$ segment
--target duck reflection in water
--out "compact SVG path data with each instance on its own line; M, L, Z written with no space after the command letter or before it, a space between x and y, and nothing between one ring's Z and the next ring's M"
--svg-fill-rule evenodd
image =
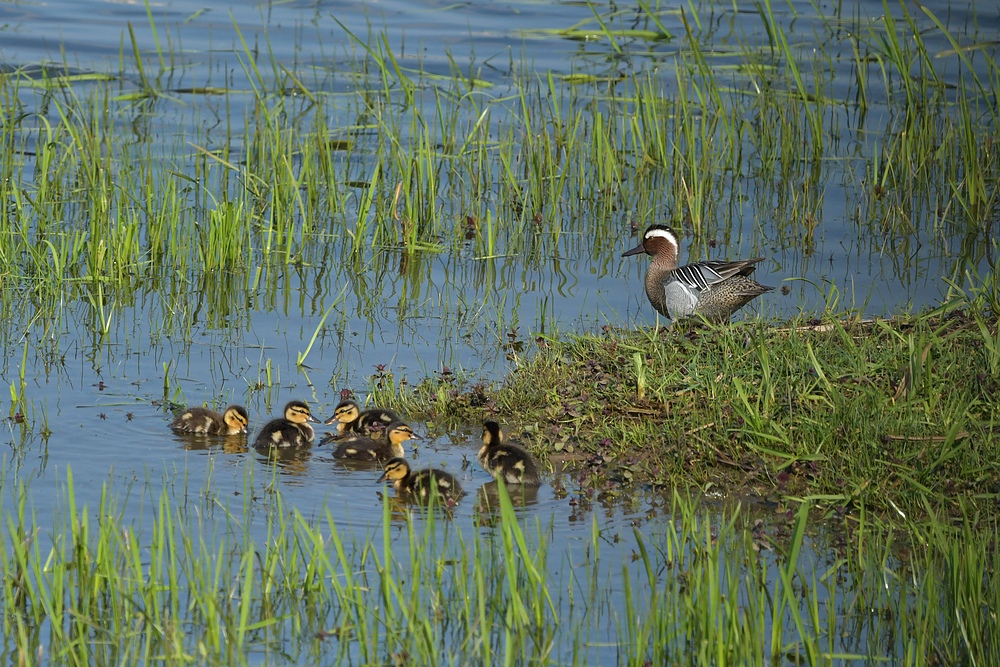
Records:
M478 513L491 515L499 513L500 508L500 499L499 482L493 481L483 484L478 490L475 508ZM530 507L537 504L540 487L536 485L509 484L505 487L513 507L518 508Z
M307 477L309 470L309 462L312 456L312 450L308 448L287 448L283 449L256 449L257 461L268 466L273 465L279 473L293 477Z
M182 434L178 433L174 436L180 441L183 448L188 451L199 451L212 452L221 451L226 454L243 454L249 451L248 438L246 434L223 436L208 436L197 434Z

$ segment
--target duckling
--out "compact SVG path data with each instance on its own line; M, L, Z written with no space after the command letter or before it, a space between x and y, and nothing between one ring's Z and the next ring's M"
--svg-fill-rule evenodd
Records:
M292 400L284 407L284 416L267 422L262 428L255 439L254 446L258 449L280 449L311 446L314 438L314 431L308 422L319 423L319 420L311 415L308 405L304 401Z
M202 406L192 406L187 408L169 425L176 433L213 435L235 435L247 432L248 420L248 411L241 405L229 405L222 414Z
M328 436L321 441L321 445L332 440L336 439L339 444L333 454L334 458L341 459L351 459L369 461L379 460L383 461L396 457L404 457L403 443L411 438L420 439L410 427L401 421L395 421L386 428L386 436L378 439L359 434L351 433L343 436L335 437Z
M331 439L353 432L372 437L381 438L388 426L401 420L394 411L377 408L372 408L362 411L354 400L349 399L340 402L335 408L333 416L324 422L328 425L336 424L336 432Z
M445 501L452 501L462 496L464 492L456 478L443 470L435 469L425 469L413 472L405 458L397 457L389 460L384 467L384 472L378 481L391 480L398 493L410 496L415 500L424 501L428 500L431 494L435 492Z
M654 309L666 317L676 319L699 315L711 322L724 323L740 308L756 297L775 288L759 284L750 276L764 257L731 261L720 260L696 262L678 267L679 240L676 232L666 225L654 224L647 228L639 245L623 253L623 257L646 253L653 257L645 276L645 289L647 297Z
M530 454L515 443L505 441L504 434L497 422L488 420L483 423L484 430L482 438L484 443L477 455L478 460L483 468L496 479L501 479L508 484L520 484L536 486L541 484L538 472L537 466Z

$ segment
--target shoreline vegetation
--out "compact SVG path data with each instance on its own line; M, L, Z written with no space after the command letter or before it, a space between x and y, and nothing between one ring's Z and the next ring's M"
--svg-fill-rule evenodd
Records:
M16 665L209 664L395 664L624 664L830 665L887 661L905 665L993 664L1000 656L995 610L1000 608L1000 587L992 585L1000 564L994 521L989 527L932 514L901 529L881 521L862 495L847 511L815 521L812 499L770 515L736 503L708 503L677 489L629 527L605 528L597 511L584 510L592 529L578 544L561 544L550 521L520 517L514 497L501 488L476 526L453 526L444 508L400 505L386 494L380 522L363 536L338 522L326 506L305 514L285 504L280 489L255 499L256 481L248 468L243 496L224 502L210 481L201 490L165 477L117 492L105 482L98 507L77 506L71 469L50 526L39 524L21 487L16 507L4 506L5 536L0 542L0 611L5 627L0 660ZM138 504L145 521L128 520Z
M578 40L589 56L561 74L444 57L433 74L417 58L403 62L385 34L347 35L348 53L298 68L267 51L266 31L213 53L207 80L188 87L203 54L178 50L180 25L159 25L153 5L146 6L154 44L139 44L130 24L112 74L34 63L0 70L0 346L15 458L49 445L47 395L76 353L86 376L123 363L162 364L164 403L176 397L179 367L197 344L226 348L246 344L257 312L296 319L300 370L320 346L333 355L350 347L351 322L416 328L433 319L442 340L497 341L481 354L516 359L516 369L495 384L445 370L415 382L383 367L371 380L371 400L442 427L498 419L552 470L555 489L593 508L654 492L663 502L644 523L607 530L592 510L590 537L567 546L542 519L524 519L502 491L480 525L458 527L443 512L396 506L387 496L376 532L358 535L322 507L304 515L249 470L242 493L223 499L211 484L190 489L184 476L103 485L99 507L77 506L72 471L44 517L33 510L30 472L6 464L1 472L0 665L223 664L807 664L1000 665L998 502L1000 491L1000 292L994 266L1000 216L996 41L970 16L959 39L931 10L917 3L885 4L881 16L802 15L764 0L747 12L707 5L711 24L692 9L591 7L594 17L542 38ZM626 330L524 340L516 302L517 274L549 275L552 258L575 256L606 277L612 243L665 209L684 226L690 259L752 239L784 266L816 266L829 187L837 189L839 222L858 244L849 251L900 281L941 280L953 287L941 307L873 320L839 310L834 282L818 319ZM280 364L259 344L248 394L280 385ZM817 285L786 274L800 301Z
M173 54L145 52L137 42L120 54L118 73L96 76L63 64L22 67L0 73L0 198L8 212L0 218L0 321L27 321L43 341L63 322L65 304L81 304L80 325L101 345L139 295L155 293L160 301L151 326L190 340L194 312L217 329L245 330L247 316L232 304L278 303L290 271L314 287L302 307L306 316L326 316L319 328L342 335L352 314L379 318L380 279L392 280L399 313L420 316L431 301L447 338L495 325L498 337L514 324L510 304L490 294L508 264L547 275L552 257L589 258L591 268L606 276L609 247L635 226L666 215L692 242L685 255L693 261L720 247L780 253L782 265L816 265L817 240L826 236L827 189L843 197L837 234L852 226L852 253L877 259L903 284L931 271L959 285L996 255L1000 152L996 150L1000 73L991 42L961 44L930 10L913 13L905 3L877 18L776 14L766 2L727 21L740 42L735 52L707 53L700 42L713 36L683 16L684 36L667 32L658 11L644 5L636 16L652 32L615 31L625 14L594 18L595 40L636 51L633 74L543 75L514 67L503 77L472 59L467 72L455 65L445 77L400 64L383 34L349 35L348 70L320 66L296 74L244 44L235 50L252 87L171 89ZM457 304L429 291L437 257L453 281L435 290L481 284L487 287ZM811 21L827 40L791 46L782 21ZM801 274L790 286L804 304L816 297ZM149 131L159 114L179 131ZM150 12L153 33L169 35L174 26L158 26Z
M725 497L806 500L832 514L847 512L860 501L888 518L967 515L992 523L1000 510L1000 335L997 322L998 296L992 273L975 299L957 297L928 312L885 319L835 314L783 324L752 320L717 326L684 325L628 330L607 328L599 335L568 336L564 341L539 338L536 350L499 383L467 383L447 372L411 385L384 373L373 377L373 401L442 426L475 423L486 415L505 423L511 436L520 437L549 469L570 470L587 496L630 494L630 487L684 488Z

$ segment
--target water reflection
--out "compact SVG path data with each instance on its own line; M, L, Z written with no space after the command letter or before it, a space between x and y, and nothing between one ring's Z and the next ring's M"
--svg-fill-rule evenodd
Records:
M246 433L226 436L213 436L197 434L175 434L173 436L183 449L188 451L211 452L221 452L229 455L246 454L249 450L248 437Z
M265 449L255 448L256 460L261 464L284 476L295 478L309 478L311 468L310 463L313 457L312 447L289 447L287 448L275 448Z
M500 509L500 497L497 481L484 483L478 490L475 508L476 512L483 515L496 515ZM540 486L534 485L506 485L507 493L513 507L519 509L525 509L537 505L539 501Z
M394 491L390 488L387 495L381 491L377 492L377 497L380 502L389 501L389 516L391 523L401 526L407 525L416 518L418 519L427 520L429 514L433 514L435 518L442 518L452 521L456 518L456 509L461 499L442 502L422 502L410 494L398 491Z
M339 459L331 457L316 460L328 461L330 465L351 473L356 473L361 475L370 474L374 484L383 471L382 465L379 461L373 460Z

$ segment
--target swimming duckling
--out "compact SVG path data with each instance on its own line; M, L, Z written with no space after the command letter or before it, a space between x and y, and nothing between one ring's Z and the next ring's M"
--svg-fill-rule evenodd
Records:
M333 437L341 436L351 432L358 433L371 437L381 438L388 426L401 420L394 411L377 408L371 408L362 411L354 400L349 399L340 402L335 408L333 416L324 422L328 425L336 424L336 433Z
M308 422L319 423L319 420L311 415L308 405L304 401L292 400L284 407L284 416L267 422L259 432L254 443L255 448L262 449L274 448L279 449L310 446L314 438L314 431Z
M384 468L384 472L378 481L391 480L398 493L410 496L415 500L424 501L428 500L435 491L443 500L450 501L457 499L464 493L457 479L447 472L437 469L425 469L413 472L406 460L400 457L389 459Z
M484 469L496 479L501 479L508 484L521 484L535 486L541 484L536 463L529 453L516 444L504 441L504 435L498 423L488 420L483 423L484 430L482 438L484 443L477 455L478 460Z
M192 406L187 408L170 424L170 428L178 433L212 435L235 435L247 432L248 420L248 412L243 406L235 405L229 405L222 414L208 408L197 406Z
M380 460L384 461L396 457L404 457L403 443L412 438L419 438L408 425L400 421L395 421L386 428L386 436L378 439L363 435L352 433L334 438L327 436L320 444L336 439L338 445L333 454L334 458L370 461Z

